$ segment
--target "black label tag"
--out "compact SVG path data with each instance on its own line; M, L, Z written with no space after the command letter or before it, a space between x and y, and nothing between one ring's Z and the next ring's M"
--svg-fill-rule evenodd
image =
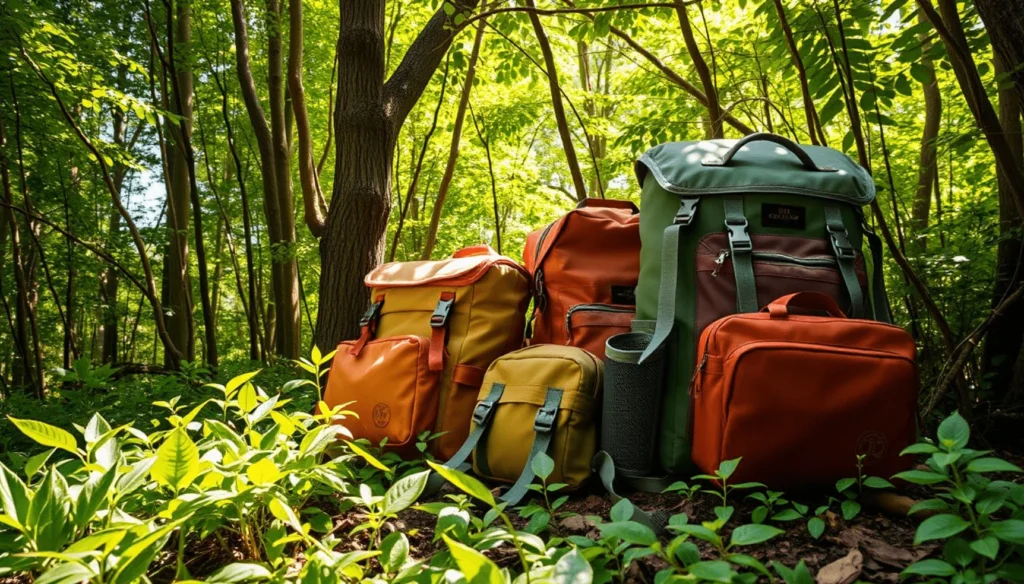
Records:
M612 300L614 304L629 305L636 305L635 288L631 286L618 286L614 285L611 287L612 291Z
M770 203L763 203L761 209L761 223L763 227L782 228L800 230L806 229L806 211L804 207L791 205L785 205Z

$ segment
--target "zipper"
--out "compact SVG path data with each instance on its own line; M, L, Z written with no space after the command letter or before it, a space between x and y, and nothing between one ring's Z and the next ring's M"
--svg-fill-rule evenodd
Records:
M791 264L809 267L824 267L828 268L837 266L837 261L834 257L828 256L822 256L800 257L773 252L769 252L753 251L752 256L753 260L765 262ZM730 255L730 251L722 248L715 260L715 267L711 274L713 277L717 277L719 272L727 259Z
M566 318L565 329L567 334L571 336L571 320L574 313L582 311L588 311L610 313L635 313L635 309L623 308L602 304L578 304L570 307L566 314Z

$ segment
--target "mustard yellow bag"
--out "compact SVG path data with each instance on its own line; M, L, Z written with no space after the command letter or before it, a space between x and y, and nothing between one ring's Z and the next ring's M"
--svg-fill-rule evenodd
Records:
M597 447L597 427L603 371L601 362L589 352L575 347L543 344L514 351L495 360L486 371L474 411L472 428L468 439L446 466L454 468L464 464L472 455L473 471L482 478L514 484L501 499L513 505L522 500L535 476L532 467L533 458L544 451L554 462L554 472L547 478L548 483L566 483L570 489L580 486L591 474L590 463Z

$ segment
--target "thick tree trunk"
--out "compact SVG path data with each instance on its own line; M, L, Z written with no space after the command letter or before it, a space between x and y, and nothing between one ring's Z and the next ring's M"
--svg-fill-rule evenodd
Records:
M995 319L986 334L982 362L983 378L993 394L993 402L999 404L1007 396L1019 392L1021 388L1013 387L1014 367L1024 341L1024 303L1016 302ZM1000 238L997 253L997 265L992 302L993 309L999 305L1005 296L1014 292L1024 281L1024 261L1021 233L1022 221L1015 204L1011 187L1004 172L999 172L998 192L999 196ZM999 115L1007 140L1016 160L1024 164L1024 144L1022 140L1021 106L1013 88L1006 88L999 91ZM1004 73L1006 69L997 57L996 62L997 74Z
M675 0L675 8L688 53L703 87L707 102L709 121L706 138L713 139L724 137L722 123L722 112L719 101L717 87L711 72L701 52L694 35L685 4L682 0Z
M486 25L486 20L482 20L478 23L468 63L462 90L453 126L448 159L435 200L421 259L426 260L430 259L436 244L441 217L446 199L453 179L459 156L460 142L468 104L472 89L478 59Z
M1014 82L1016 98L1020 107L1024 110L1024 0L974 0L974 6L985 25L995 53L1004 65Z
M362 281L365 274L379 264L382 256L391 201L392 156L399 129L432 77L452 41L453 27L443 10L438 10L424 27L389 80L385 84L384 0L339 0L340 20L337 108L335 181L326 230L320 242L321 267L320 298L316 335L317 345L325 349L358 334L358 317L365 309L369 294ZM477 0L458 0L456 10L472 9Z
M9 229L11 239L12 269L15 277L16 297L14 325L11 332L14 338L15 350L14 361L12 367L12 384L19 387L38 390L35 378L34 360L29 346L28 325L26 321L27 290L24 279L23 264L20 242L20 232L15 213L7 209L8 224L0 228ZM14 205L13 190L11 185L8 159L4 151L7 141L4 122L0 117L0 184L2 182L4 202L8 205Z
M579 164L563 105L556 64L549 40L538 15L534 12L530 12L529 16L543 57L551 95L552 111L555 118L563 150L565 154L568 168L574 187L577 200L582 201L587 197L586 185ZM526 5L531 8L536 8L534 0L526 0Z
M914 255L918 255L927 248L927 236L922 232L928 227L932 195L932 187L936 181L938 172L937 159L937 142L942 116L942 98L935 71L934 64L928 55L931 44L927 39L923 39L921 64L929 72L929 82L922 84L925 104L925 120L919 159L918 182L912 209L911 220L912 233L911 238Z
M168 56L171 68L167 75L176 77L172 82L173 89L167 92L167 106L171 112L182 119L182 123L171 123L167 125L168 146L167 150L168 200L167 223L169 237L166 258L164 307L168 310L167 329L175 347L182 351L187 360L195 360L194 330L189 271L189 237L190 181L183 128L191 127L192 111L192 73L187 59L176 60L174 45L186 46L190 41L190 14L188 2L178 1L173 17L169 12L168 21ZM172 359L165 350L165 365L169 365Z

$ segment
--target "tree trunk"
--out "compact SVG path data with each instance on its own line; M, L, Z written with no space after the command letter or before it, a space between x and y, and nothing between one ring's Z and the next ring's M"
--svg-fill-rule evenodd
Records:
M453 126L448 159L435 200L421 259L429 260L436 244L438 231L445 201L448 194L457 164L463 126L475 75L476 67L484 34L486 23L485 19L478 23L456 114Z
M185 359L195 360L193 315L189 269L189 236L190 180L185 145L185 134L191 126L192 112L192 79L191 68L187 59L179 59L174 50L175 45L187 46L190 41L190 13L188 1L178 0L173 16L168 13L168 62L171 68L166 74L172 77L172 89L166 93L169 111L182 119L181 123L170 123L166 126L169 145L167 150L168 200L167 223L169 238L166 258L166 276L164 304L168 314L167 327L174 346L183 352ZM165 365L169 365L172 359L165 350Z
M974 0L974 5L986 28L995 53L1010 73L1010 77L1014 82L1016 98L1020 107L1024 110L1024 58L1024 0Z
M289 0L289 26L288 85L298 136L298 162L305 221L314 237L319 237L324 228L327 208L313 161L312 144L302 78L303 34L303 0Z
M1024 341L1024 303L1016 302L995 319L987 332L983 350L982 369L984 382L992 392L992 401L998 405L1007 396L1017 393L1021 388L1013 387L1014 367ZM1024 280L1024 262L1021 233L1022 221L1015 204L1011 187L1005 172L999 172L998 192L999 196L1000 236L997 252L997 264L992 301L993 308L999 305L1003 298L1017 289ZM1012 86L999 90L999 108L1000 122L1006 133L1006 138L1016 160L1024 164L1024 144L1022 140L1021 105ZM997 74L1002 74L1006 69L997 57L995 61Z
M920 63L929 72L929 83L922 84L925 104L925 120L919 160L918 183L912 208L911 221L912 232L911 236L913 255L919 255L927 248L927 237L923 232L928 227L932 195L932 187L936 181L938 172L937 159L937 141L942 119L942 98L935 71L934 64L928 54L932 44L925 38L922 42L922 56Z
M707 132L707 139L719 139L724 137L722 122L722 111L720 105L717 88L711 72L701 53L695 38L687 12L686 5L682 0L675 0L675 8L688 53L696 70L703 87L706 96L709 121Z
M804 112L808 129L808 135L812 145L820 145L819 136L822 132L817 123L817 116L812 97L810 92L806 69L801 58L786 14L781 0L774 0L775 9L786 40L787 49L796 71L800 85Z
M552 111L555 118L561 142L566 158L568 168L574 187L577 200L582 202L587 196L586 185L579 164L563 105L556 64L551 48L549 40L538 15L534 12L530 12L529 16L543 57L551 95ZM526 0L526 6L536 8L534 0Z
M358 317L365 309L369 294L361 280L381 261L391 200L392 157L396 138L407 115L421 95L451 44L454 28L443 10L438 10L423 28L386 84L385 81L384 0L339 0L340 21L336 135L335 183L325 231L320 243L322 273L319 286L320 306L316 330L317 345L325 349L358 334ZM477 0L456 0L456 10L473 9Z

